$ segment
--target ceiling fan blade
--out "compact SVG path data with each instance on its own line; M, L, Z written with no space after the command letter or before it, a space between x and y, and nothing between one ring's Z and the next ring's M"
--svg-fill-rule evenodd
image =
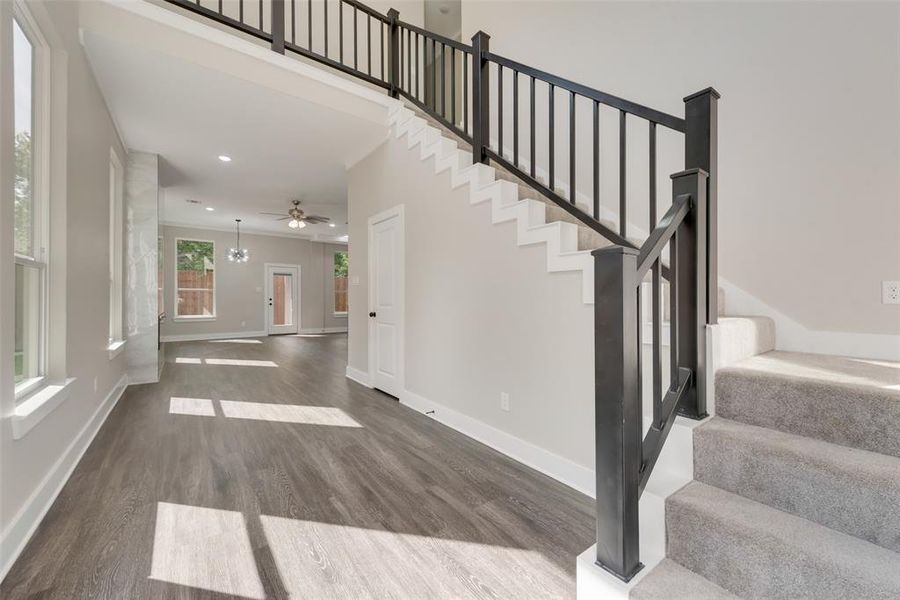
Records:
M287 216L276 219L274 220L279 221L281 221L293 219L291 218L293 217Z
M319 216L312 215L314 216L308 216L304 217L304 220L312 224L328 222L331 218Z

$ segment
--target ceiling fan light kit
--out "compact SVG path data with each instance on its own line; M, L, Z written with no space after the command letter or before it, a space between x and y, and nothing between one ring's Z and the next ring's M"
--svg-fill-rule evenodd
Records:
M259 213L266 215L278 216L280 221L288 221L288 227L295 230L304 228L309 224L327 223L331 218L313 215L307 216L300 207L301 200L292 200L292 207L288 210L286 215L279 213Z

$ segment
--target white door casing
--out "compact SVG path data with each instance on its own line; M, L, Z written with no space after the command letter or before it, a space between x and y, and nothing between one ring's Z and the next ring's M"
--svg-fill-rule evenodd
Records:
M368 245L369 267L368 277L369 301L369 371L372 386L398 398L404 387L404 304L405 282L404 214L402 205L370 217L368 224Z
M299 330L300 302L300 266L296 265L265 263L265 310L266 330L268 335L279 334L296 334ZM276 288L282 293L281 298L275 298ZM282 285L276 286L277 278L281 281ZM278 311L279 306L284 307Z

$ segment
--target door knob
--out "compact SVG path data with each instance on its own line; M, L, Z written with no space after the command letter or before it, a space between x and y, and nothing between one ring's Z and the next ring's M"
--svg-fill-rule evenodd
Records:
M376 317L376 312L369 312L369 317L373 317L372 318Z

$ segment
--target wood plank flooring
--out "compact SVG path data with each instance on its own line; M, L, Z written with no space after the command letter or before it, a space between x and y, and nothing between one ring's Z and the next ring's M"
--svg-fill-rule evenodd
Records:
M404 406L393 398L345 379L346 335L262 337L260 343L190 342L167 345L167 363L161 383L128 388L19 559L0 586L3 599L53 599L395 598L573 598L576 556L593 542L594 528L592 500Z

